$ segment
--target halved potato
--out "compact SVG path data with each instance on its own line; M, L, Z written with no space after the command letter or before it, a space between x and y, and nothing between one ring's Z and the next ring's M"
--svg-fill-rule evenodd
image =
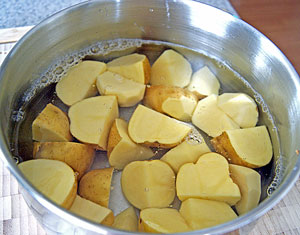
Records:
M86 60L81 62L77 65L71 68L63 78L57 83L56 87L56 91L57 95L65 104L70 106L77 102L86 98L94 96L97 94L96 81L96 77L102 73L106 71L106 64L98 61L90 61Z
M128 107L136 105L139 102L143 99L145 90L145 85L125 78L118 74L107 71L100 75L97 79L97 87L101 95L113 95L117 96L118 103L120 107Z
M74 171L65 163L61 161L56 160L40 159L35 159L22 162L18 166L21 171L29 182L39 191L51 200L60 206L69 209L75 199L77 190L77 180Z
M235 164L252 168L256 168L261 167L267 165L271 161L273 154L272 144L266 126L256 126L258 127L246 128L247 129L228 130L224 132L219 136L211 140L212 143L217 152L221 154L227 158L229 162Z
M48 159L59 160L64 162L68 164L74 171L78 173L78 179L80 179L84 173L88 170L93 162L94 158L94 154L95 152L93 147L89 145L79 143L71 142L34 142L33 153L33 158L38 159Z
M37 141L44 142L55 142L68 141L72 141L73 137L70 133L70 127L69 120L66 114L61 110L57 107L50 103L49 103L35 119L32 124L32 138Z
M134 232L137 232L138 228L138 219L134 208L133 207L129 207L120 213L116 216L113 224L112 227L122 230Z
M190 82L191 77L192 73L192 69L190 63L182 55L175 51L170 49L163 52L154 63L151 68L151 74L150 85L161 85L172 86L183 87L187 86Z
M119 115L117 100L116 96L98 96L96 97L88 98L81 101L71 106L68 113L71 123L70 128L72 135L82 142L95 145L98 149L106 150L107 146L107 142L108 136L111 126L113 122Z
M142 105L138 105L133 114L129 122L128 131L129 135L134 142L143 144L154 147L170 148L175 146L182 142L191 130L191 127L183 124L165 115L155 111Z
M90 171L84 175L81 179L79 183L79 188L78 192L80 196L93 202L105 207L108 207L110 195L111 183L112 176L114 168L110 167L112 168L108 168L98 169Z
M173 170L169 167L167 163L159 160L153 160L151 161L137 161L129 163L124 169L122 173L121 182L122 190L124 195L129 202L138 209L142 209L154 207L160 208L167 207L171 204L175 197L175 176Z
M134 53L134 54L123 56L115 59L107 64L107 70L121 75L126 78L142 84L146 84L149 82L150 78L150 71L151 69L150 64L148 59L145 55Z
M115 119L115 120L110 131L108 141L107 154L110 165L117 169L123 169L128 163L139 160L145 160L150 158L155 155L152 150L148 147L137 144L132 141L128 135L128 126L127 122L121 119Z

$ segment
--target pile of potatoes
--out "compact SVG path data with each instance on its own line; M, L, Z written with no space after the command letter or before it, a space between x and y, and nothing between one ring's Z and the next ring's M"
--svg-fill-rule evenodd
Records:
M32 134L34 142L33 159L19 164L19 168L34 186L54 202L76 214L92 221L124 230L133 231L161 233L172 233L203 229L227 222L255 208L259 203L261 191L261 176L253 169L267 165L272 160L273 150L266 126L256 126L259 114L255 101L248 94L238 93L226 93L219 95L220 84L217 78L206 66L193 73L190 63L180 54L171 49L163 52L151 67L146 55L132 54L115 59L106 64L98 61L83 61L72 68L56 86L56 92L61 101L69 107L68 115L50 102L32 123ZM123 193L132 206L115 216L108 207L111 187L111 181L114 169L122 170L121 184ZM110 167L88 171L94 160L95 150L106 151ZM211 150L201 136L194 140L192 132L196 129L186 122L190 122L211 137L211 142L215 151ZM128 123L119 117L119 107L132 107L136 107ZM153 147L169 150L160 159L148 160L155 156ZM176 195L181 202L179 210L171 207ZM139 220L135 208L139 209Z

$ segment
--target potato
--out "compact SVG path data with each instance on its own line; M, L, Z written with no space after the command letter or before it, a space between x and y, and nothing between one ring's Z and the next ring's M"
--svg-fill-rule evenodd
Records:
M198 160L200 156L206 153L211 152L209 148L205 142L203 138L202 139L200 143L190 143L189 141L185 141L170 150L165 154L163 156L160 160L164 161L170 165L174 171L176 173L177 173L180 167L186 163L194 163Z
M260 199L261 191L261 178L259 173L252 169L246 167L230 164L229 165L230 173L231 177L235 183L239 186L241 193L241 199L235 206L237 213L240 215L244 214L255 208L258 204Z
M108 226L112 225L114 221L114 217L113 212L109 209L105 207L99 205L91 201L85 199L77 195L70 209L69 210L73 213L91 221L97 223L103 224Z
M116 216L113 224L112 227L122 230L134 232L137 232L138 230L138 219L134 208L133 207L129 207Z
M32 124L32 138L37 141L44 142L53 142L72 141L73 138L70 133L70 126L68 118L66 114L61 110L57 107L50 103L49 103L35 119Z
M63 78L57 83L56 87L56 91L57 95L66 105L70 106L77 102L89 97L95 96L97 94L96 83L96 77L102 73L106 71L106 64L101 62L95 61L90 61L86 60L81 62L77 65L71 68Z
M128 128L128 132L130 137L134 142L147 145L153 147L170 148L175 146L182 142L191 130L191 127L188 126L176 121L176 120L169 117L153 110L142 105L138 105L131 117L129 123Z
M218 107L221 109L233 120L242 128L244 128L255 127L258 120L258 110L257 106L255 102L251 97L246 94L242 93L224 93L218 97Z
M176 209L168 208L146 208L148 209L143 209L140 213L140 232L159 233L173 233L186 232L191 230L187 224L187 223L181 215Z
M212 94L218 95L219 94L220 84L217 78L216 77L210 70L207 66L204 66L204 67L195 72L192 76L191 81L187 88L187 89L195 94L199 98L203 98Z
M121 75L125 78L129 79L142 84L146 84L149 82L150 78L150 68L151 70L150 64L148 59L145 55L134 53L134 54L123 56L115 59L107 64L107 70Z
M137 144L132 141L128 135L128 126L127 122L121 119L115 119L115 120L110 131L108 141L107 154L110 165L117 169L122 169L129 163L133 161L141 160L145 160L150 158L155 155L149 147L145 147L141 145Z
M197 104L198 100L196 96L191 92L185 89L178 87L172 87L160 85L155 86L150 86L146 88L145 96L143 101L144 105L145 105L159 112L167 114L177 119L184 121L190 121L194 110Z
M192 73L192 69L190 64L182 55L175 51L170 49L163 52L155 62L152 66L151 70L151 74L150 85L164 85L169 86L186 87L190 82L191 77Z
M219 201L227 203L232 206L236 204L241 198L240 190L236 184L231 180L229 172L229 168L227 160L222 156L216 153L207 153L200 157L196 164L191 163L187 163L182 166L179 170L177 175L176 184L177 195L180 200L183 201L189 198L198 198Z
M88 98L81 101L71 106L68 113L70 120L70 128L72 135L82 142L95 145L99 149L106 150L107 146L107 142L108 136L111 126L113 122L119 115L117 100L116 96L98 96L96 97Z
M248 167L252 168L256 168L264 166L268 164L271 160L273 155L273 151L271 142L266 126L257 126L257 127L242 129L233 130L229 130L224 132L219 136L211 140L212 143L217 152L221 154L227 158L229 162L234 164Z
M228 130L235 129L239 129L239 126L217 106L218 96L217 96L213 94L199 101L195 110L192 117L192 123L203 131L210 136L215 137L220 135L223 131Z
M59 161L55 160L41 159L35 159L22 162L18 166L20 170L28 181L39 191L47 197L58 205L63 207L69 209L75 199L77 190L77 180L74 171L66 163Z
M80 179L84 173L88 170L93 162L94 158L94 149L92 146L84 144L72 142L34 142L34 147L33 158L38 159L48 159L59 160L64 162L68 164L74 171L78 173L78 179Z
M174 173L170 167L165 162L158 160L154 160L150 161L137 161L129 163L124 169L122 173L121 180L121 184L123 193L127 200L134 206L139 209L143 209L147 208L154 207L160 208L169 206L175 198L175 177Z
M194 230L198 230L206 228L215 226L229 221L238 217L228 204L221 202L209 200L191 198L182 202L179 212L187 222L190 227Z
M114 168L112 167L108 168L98 169L90 171L84 175L81 179L79 183L79 188L78 192L80 196L86 199L105 207L108 207L110 194L112 176Z

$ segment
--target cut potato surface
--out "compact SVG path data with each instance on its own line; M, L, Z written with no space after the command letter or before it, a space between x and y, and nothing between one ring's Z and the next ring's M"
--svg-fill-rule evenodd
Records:
M137 144L132 141L128 135L128 126L127 122L121 119L115 119L115 120L110 131L108 142L107 154L110 165L117 169L123 169L128 163L139 160L145 160L150 158L155 155L152 150L148 147Z
M154 207L160 208L164 207L168 207L173 201L175 197L175 176L173 170L165 162L158 160L153 160L151 161L136 161L128 164L124 169L122 173L121 182L122 190L124 195L129 202L138 209L142 209Z
M142 100L144 95L145 89L145 85L125 78L118 74L107 71L100 75L97 79L97 87L101 95L113 95L117 96L119 106L122 107L128 107L136 105L136 104Z
M32 124L32 138L37 141L44 142L52 142L71 141L73 138L70 133L70 127L69 120L66 114L61 110L57 107L50 103L49 103L35 119Z
M96 77L102 73L106 71L106 64L101 62L95 61L90 61L86 60L81 62L77 65L71 68L63 78L57 83L56 87L56 91L57 95L65 104L70 106L79 101L89 97L97 95L96 81Z
M241 196L238 186L234 183L230 177L229 172L229 168L227 160L222 156L216 153L207 153L200 157L196 164L190 163L185 164L180 168L178 173L176 183L177 195L180 200L183 201L189 198L197 198L206 199L225 202L230 205L234 205L240 200Z
M107 64L107 70L121 75L126 78L142 84L146 84L149 82L150 78L150 71L151 69L150 64L148 59L145 55L134 53L134 54L123 56L115 59Z
M138 230L138 219L134 208L133 207L129 207L116 216L113 224L112 227L122 230L134 232L137 232Z
M271 141L266 126L257 126L257 127L242 129L234 130L230 130L226 131L219 136L211 140L212 143L217 152L218 152L227 158L229 162L235 164L244 166L252 168L256 168L264 166L268 164L271 160L273 155L273 151Z
M259 173L252 169L245 167L232 164L229 164L230 172L231 177L235 183L239 186L241 193L241 199L235 206L236 210L240 216L241 215L244 214L255 208L258 204L260 199L261 191L261 178Z
M163 52L159 57L154 63L151 68L151 74L150 85L164 85L169 86L186 87L190 82L191 77L192 73L192 69L190 64L182 55L175 51L170 49Z
M215 137L220 135L225 130L237 129L241 128L235 122L220 109L217 104L218 98L218 96L213 94L199 101L192 117L192 123L203 131L210 136Z
M112 225L114 221L114 217L113 212L109 209L105 207L99 205L83 198L77 195L70 209L69 210L75 214L80 216L93 222L103 224L108 226Z
M18 165L19 168L26 178L34 187L48 198L60 206L69 209L75 199L77 190L77 180L74 171L65 163L61 161L44 159L36 159L34 160L30 160L23 162Z
M117 100L116 96L95 96L97 97L88 98L76 103L70 107L68 114L71 122L70 127L71 132L73 136L82 142L95 145L98 149L106 150L107 146L107 140L110 129L113 122L119 115Z
M171 233L186 232L191 230L187 224L187 223L181 215L176 209L166 208L149 208L147 209L143 209L140 213L140 232L159 233Z
M128 131L129 135L134 142L148 145L154 147L170 148L175 146L182 142L191 130L191 127L178 122L174 119L155 111L142 105L138 105L131 118L129 122Z
M194 230L198 230L218 225L229 221L238 217L228 204L221 202L209 200L199 199L190 198L182 202L179 212L187 222L190 227Z

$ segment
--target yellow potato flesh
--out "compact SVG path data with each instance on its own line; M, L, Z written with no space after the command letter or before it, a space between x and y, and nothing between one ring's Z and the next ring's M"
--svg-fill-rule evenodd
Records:
M95 61L87 61L79 62L79 64L71 68L63 78L57 83L56 88L56 92L58 96L65 104L70 106L79 101L89 97L97 95L97 90L95 85L96 83L96 77L102 73L106 71L106 64L101 62Z
M190 198L182 202L179 212L187 222L190 227L194 230L198 230L218 225L229 221L238 217L228 204L221 202L209 200L199 199Z
M140 212L140 218L141 224L140 229L141 227L143 231L139 231L141 232L158 233L173 233L186 232L191 230L184 219L181 215L176 209L166 208L147 208L149 209L145 209Z
M116 216L113 224L112 227L122 230L134 232L137 232L138 228L138 219L134 208L133 207L129 207Z
M97 97L88 98L81 101L77 103L70 107L68 114L71 121L70 128L72 135L82 142L97 145L101 149L106 150L107 144L107 139L111 126L113 122L119 115L117 100L115 96L95 96Z
M121 181L122 189L124 195L131 204L137 208L142 209L153 207L161 208L163 207L167 207L171 204L174 199L175 195L175 176L173 171L165 162L158 160L154 160L150 161L136 161L128 164L124 169L122 173Z
M26 178L34 187L51 200L57 204L67 209L71 206L75 198L77 189L77 180L75 176L74 171L65 163L57 160L39 159L30 160L23 162L18 165L19 168Z
M183 201L189 198L199 198L212 200L225 202L230 205L234 205L240 200L241 196L240 191L237 185L233 183L233 182L229 175L229 168L227 160L222 156L216 153L207 153L200 157L196 164L190 163L184 164L179 170L177 177L176 183L177 195L179 199Z

